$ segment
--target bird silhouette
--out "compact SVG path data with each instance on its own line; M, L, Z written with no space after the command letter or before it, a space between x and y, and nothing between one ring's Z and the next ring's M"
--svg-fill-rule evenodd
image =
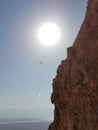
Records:
M42 64L44 63L40 61L40 64Z

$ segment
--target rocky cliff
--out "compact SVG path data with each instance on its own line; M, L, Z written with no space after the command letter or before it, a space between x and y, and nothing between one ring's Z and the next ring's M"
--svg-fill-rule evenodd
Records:
M67 59L63 61L62 62L58 67L56 76L53 80L53 92L51 97L51 101L54 105L55 106L54 115L54 119L53 123L49 125L49 130L98 130L98 0L88 0L88 5L86 14L85 18L78 35L72 47L67 48Z

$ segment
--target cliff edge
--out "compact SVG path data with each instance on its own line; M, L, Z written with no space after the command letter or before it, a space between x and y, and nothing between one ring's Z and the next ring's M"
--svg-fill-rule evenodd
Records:
M77 37L72 47L67 48L67 59L61 62L61 63L58 67L56 76L53 80L53 92L51 96L51 102L53 103L55 107L54 114L54 120L52 124L51 123L48 130L98 130L98 0L88 0L88 4L85 18Z

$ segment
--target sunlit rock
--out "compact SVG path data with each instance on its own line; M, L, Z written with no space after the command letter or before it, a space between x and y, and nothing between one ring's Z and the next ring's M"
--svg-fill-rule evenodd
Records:
M63 61L62 62L58 67L57 72L57 74L53 81L53 92L51 96L51 100L55 107L54 114L54 119L53 123L49 125L49 130L98 130L98 0L88 0L88 5L86 14L85 18L78 35L72 47L68 48L67 51L67 59Z

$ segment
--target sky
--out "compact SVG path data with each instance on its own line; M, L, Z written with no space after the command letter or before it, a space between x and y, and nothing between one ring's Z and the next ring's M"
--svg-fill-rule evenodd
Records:
M77 35L84 18L87 5L87 0L0 0L0 116L3 120L3 118L31 118L36 119L40 118L49 119L53 117L53 111L54 107L51 103L50 98L52 91L52 81L56 74L57 67L61 62L63 60L67 57L67 53L66 49L72 45ZM61 33L61 38L58 43L54 46L50 47L46 47L40 44L38 37L38 30L42 24L48 22L56 23L60 29ZM41 61L44 64L40 64Z

